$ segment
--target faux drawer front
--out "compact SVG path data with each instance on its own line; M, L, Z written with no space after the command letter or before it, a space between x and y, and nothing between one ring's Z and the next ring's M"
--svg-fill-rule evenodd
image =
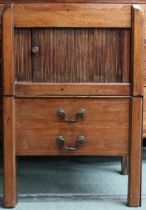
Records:
M95 99L97 98L89 99L84 98L80 99L67 98L69 99L15 99L16 141L16 147L17 155L70 155L126 155L128 151L129 116L129 99L119 99L107 98ZM57 111L59 108L63 108L66 114L66 119L74 119L78 110L81 108L85 108L85 116L76 122L71 123L67 122L63 119L60 119L57 115ZM64 147L75 147L76 141L80 136L84 136L87 140L77 150L73 151L60 147L56 140L58 136L63 136L65 141Z

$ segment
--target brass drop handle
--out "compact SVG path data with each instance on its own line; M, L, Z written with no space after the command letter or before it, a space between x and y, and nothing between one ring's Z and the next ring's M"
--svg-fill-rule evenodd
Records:
M39 52L39 50L38 46L34 46L33 48L32 46L32 52L35 54Z
M85 117L86 111L84 108L82 108L75 114L75 118L66 117L66 113L64 109L62 108L61 108L57 110L57 116L61 119L62 119L66 122L70 123L74 123L78 121L80 119L78 118L83 119Z
M64 136L58 136L56 139L56 143L57 143L63 151L63 149L73 151L78 150L81 146L83 144L86 142L86 138L83 136L79 136L76 141L75 144L75 145L76 146L72 147L65 146L65 140Z

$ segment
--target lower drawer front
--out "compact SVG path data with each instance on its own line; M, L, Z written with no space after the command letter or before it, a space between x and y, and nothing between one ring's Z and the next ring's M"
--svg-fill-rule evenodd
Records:
M88 99L84 98L78 99L69 98L65 99L15 99L16 141L16 147L17 155L21 154L22 155L124 155L128 154L129 128L129 98L120 98L116 99L112 98L94 98ZM56 113L59 108L63 108L66 114L66 119L75 119L76 114L80 108L85 108L85 115L83 119L80 119L73 123L66 122L58 117ZM64 136L64 147L76 147L76 141L80 136L84 136L86 140L78 149L74 151L63 148L56 142L58 136Z

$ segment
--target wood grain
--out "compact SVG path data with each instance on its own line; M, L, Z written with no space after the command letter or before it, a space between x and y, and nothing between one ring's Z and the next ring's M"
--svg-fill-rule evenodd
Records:
M4 9L4 5L2 4L0 4L0 144L3 140L2 135L3 132L2 129L3 131L2 126L3 128L2 123L3 125L2 120L2 17Z
M128 175L129 171L128 161L128 157L127 156L123 156L121 159L121 174L124 175Z
M145 0L113 0L115 1L111 0L31 0L31 3L101 3L114 4L112 3L117 4L134 4L132 3L140 4L144 4L145 2ZM30 3L30 0L1 0L1 3Z
M19 30L15 30L15 47L15 80L18 81L32 81L32 61L31 57L32 55L31 48L32 44L31 35L31 31L26 29L24 29Z
M133 24L132 29L133 29L132 34L132 46L133 50L132 59L132 70L133 68L132 74L133 92L133 96L142 96L143 94L143 62L144 44L144 12L143 8L138 5L133 5L133 13L132 22Z
M138 97L133 97L131 103L132 103L131 116L131 132L129 157L129 184L128 201L128 205L131 207L137 207L141 205L141 163L142 141L142 98Z
M146 87L146 4L142 4L142 6L144 9L144 29L145 33L144 38L145 42L144 47L144 56L143 60L144 64L143 62L144 68L144 77L143 75L144 79L144 84Z
M13 32L14 28L13 23L13 5L8 5L8 6L5 10L3 16L3 94L6 95L13 95L13 91L14 79L15 75L14 74L14 36Z
M4 206L7 207L13 207L15 206L17 201L16 188L16 160L15 141L15 130L14 111L15 113L14 106L14 99L10 97L4 97L3 100L3 120L4 128L3 126L4 138L4 142L3 140L4 148Z
M140 4L144 4L145 2L145 0L113 0L115 1L111 0L31 0L31 3L101 3L114 4L112 3L117 4L134 4L132 3ZM30 0L1 0L1 3L30 3Z
M144 38L146 41L146 4L142 4L142 6L144 9Z
M103 82L108 83L108 82L112 83L116 82L117 83L124 83L129 82L130 60L130 30L108 29L63 29L37 29L32 31L32 46L38 46L39 52L32 55L32 66L33 82L71 83L84 83L89 82L98 83ZM16 60L20 63L23 55L17 47L15 47L16 51L19 51L17 55ZM26 46L22 39L19 47ZM19 66L16 65L16 69L19 70ZM25 63L24 65L24 71L26 71ZM28 55L31 53L29 51Z
M73 83L67 83L63 84L59 83L49 83L51 84L43 83L28 83L23 82L19 83L15 83L15 95L19 97L33 97L56 96L83 96L100 96L98 95L106 96L112 96L110 95L116 96L120 95L121 96L128 96L130 95L130 91L131 89L130 84L126 83L121 84L113 83L102 83L98 84L92 83L83 83L81 84L77 83L71 84Z
M143 104L144 102L143 113L143 138L146 138L146 87L144 87L144 100Z
M144 57L143 61L144 71L143 77L144 81L144 86L146 86L146 42L145 40L144 51Z
M16 80L19 81L30 81L32 77L33 82L96 82L129 82L130 41L130 31L126 30L113 30L83 29L44 29L30 30L20 29L15 31L15 58ZM38 46L39 51L36 55L31 53L31 39L32 41L32 47Z
M4 5L2 4L0 4L0 94L2 91L2 17L4 9Z
M98 27L111 28L115 27L122 28L127 28L131 27L131 7L123 5L110 5L88 4L68 4L64 7L65 4L52 4L14 4L14 17L15 27Z
M15 94L15 99L4 97L4 204L7 208L15 206L16 200L16 155L96 155L127 156L130 148L129 160L130 164L129 189L129 206L140 206L141 162L141 138L142 116L142 98L132 98L132 112L130 117L131 104L130 103L131 86L129 56L131 47L130 42L129 28L131 27L131 5L118 5L72 4L57 4L19 4L14 6L14 25L13 24L13 11L10 7L5 10L3 22L4 49L8 49L6 55L6 50L3 50L4 56L4 94L9 95ZM141 32L143 27L143 15L138 6L134 6L132 23L134 39L132 45L134 51L132 59L134 72L133 77L133 96L142 96L142 60L143 36ZM74 124L68 124L57 118L56 111L60 107L65 109L67 115L73 117L80 107L84 107L87 111L85 119ZM83 135L87 138L85 145L78 150L72 153L60 150L56 142L57 135L64 135L66 142L66 146L74 146L78 136ZM14 27L20 27L15 32L15 56L16 78L16 94L13 89L14 79L14 74L13 63L14 59L13 32ZM121 29L112 29L104 30L98 29L98 36L92 27L104 27L114 28L118 27ZM39 45L39 54L32 56L31 47ZM59 27L59 29L44 29L43 27ZM75 29L61 29L61 27L75 27ZM72 35L67 40L65 32ZM63 97L51 99L50 95ZM101 98L91 98L91 96L101 95ZM33 27L33 29L22 29L21 27ZM72 38L76 43L76 47L72 44ZM78 30L79 38L74 35ZM55 47L51 52L52 42ZM66 96L72 96L72 98L62 98ZM122 98L118 97L124 95L128 97ZM131 138L129 143L129 135L131 131ZM110 98L104 98L103 97L110 95ZM42 27L43 29L35 29L37 27ZM67 47L71 51L65 51ZM71 60L74 54L77 56ZM78 98L83 95L86 98ZM72 66L72 62L77 65ZM97 40L98 46L95 45ZM132 1L124 1L128 3ZM86 43L90 43L89 47ZM80 27L83 29L76 29ZM118 98L112 98L114 96Z
M16 121L16 147L17 155L87 155L128 155L129 115L129 99L110 99L105 99L34 99L16 99L15 103L16 109L16 113L15 117ZM86 109L86 116L84 120L77 123L70 124L62 122L58 118L56 114L57 109L61 107L64 108L68 116L73 117L76 112L82 107ZM73 147L78 136L83 135L87 138L87 141L83 147L73 153L66 151L61 151L56 142L56 137L59 135L63 135L66 140L66 144Z

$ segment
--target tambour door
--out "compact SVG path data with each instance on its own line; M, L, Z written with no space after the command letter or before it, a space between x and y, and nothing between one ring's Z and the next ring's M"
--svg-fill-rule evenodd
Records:
M138 70L141 64L143 45L143 34L139 25L143 24L143 12L138 6L122 5L86 4L62 4L49 3L47 4L18 4L10 7L5 11L3 19L4 23L3 27L4 42L4 54L4 95L29 96L41 96L64 95L75 95L79 96L84 95L142 95L142 72ZM134 39L136 40L138 35L139 42L135 45ZM138 52L139 59L134 59Z

